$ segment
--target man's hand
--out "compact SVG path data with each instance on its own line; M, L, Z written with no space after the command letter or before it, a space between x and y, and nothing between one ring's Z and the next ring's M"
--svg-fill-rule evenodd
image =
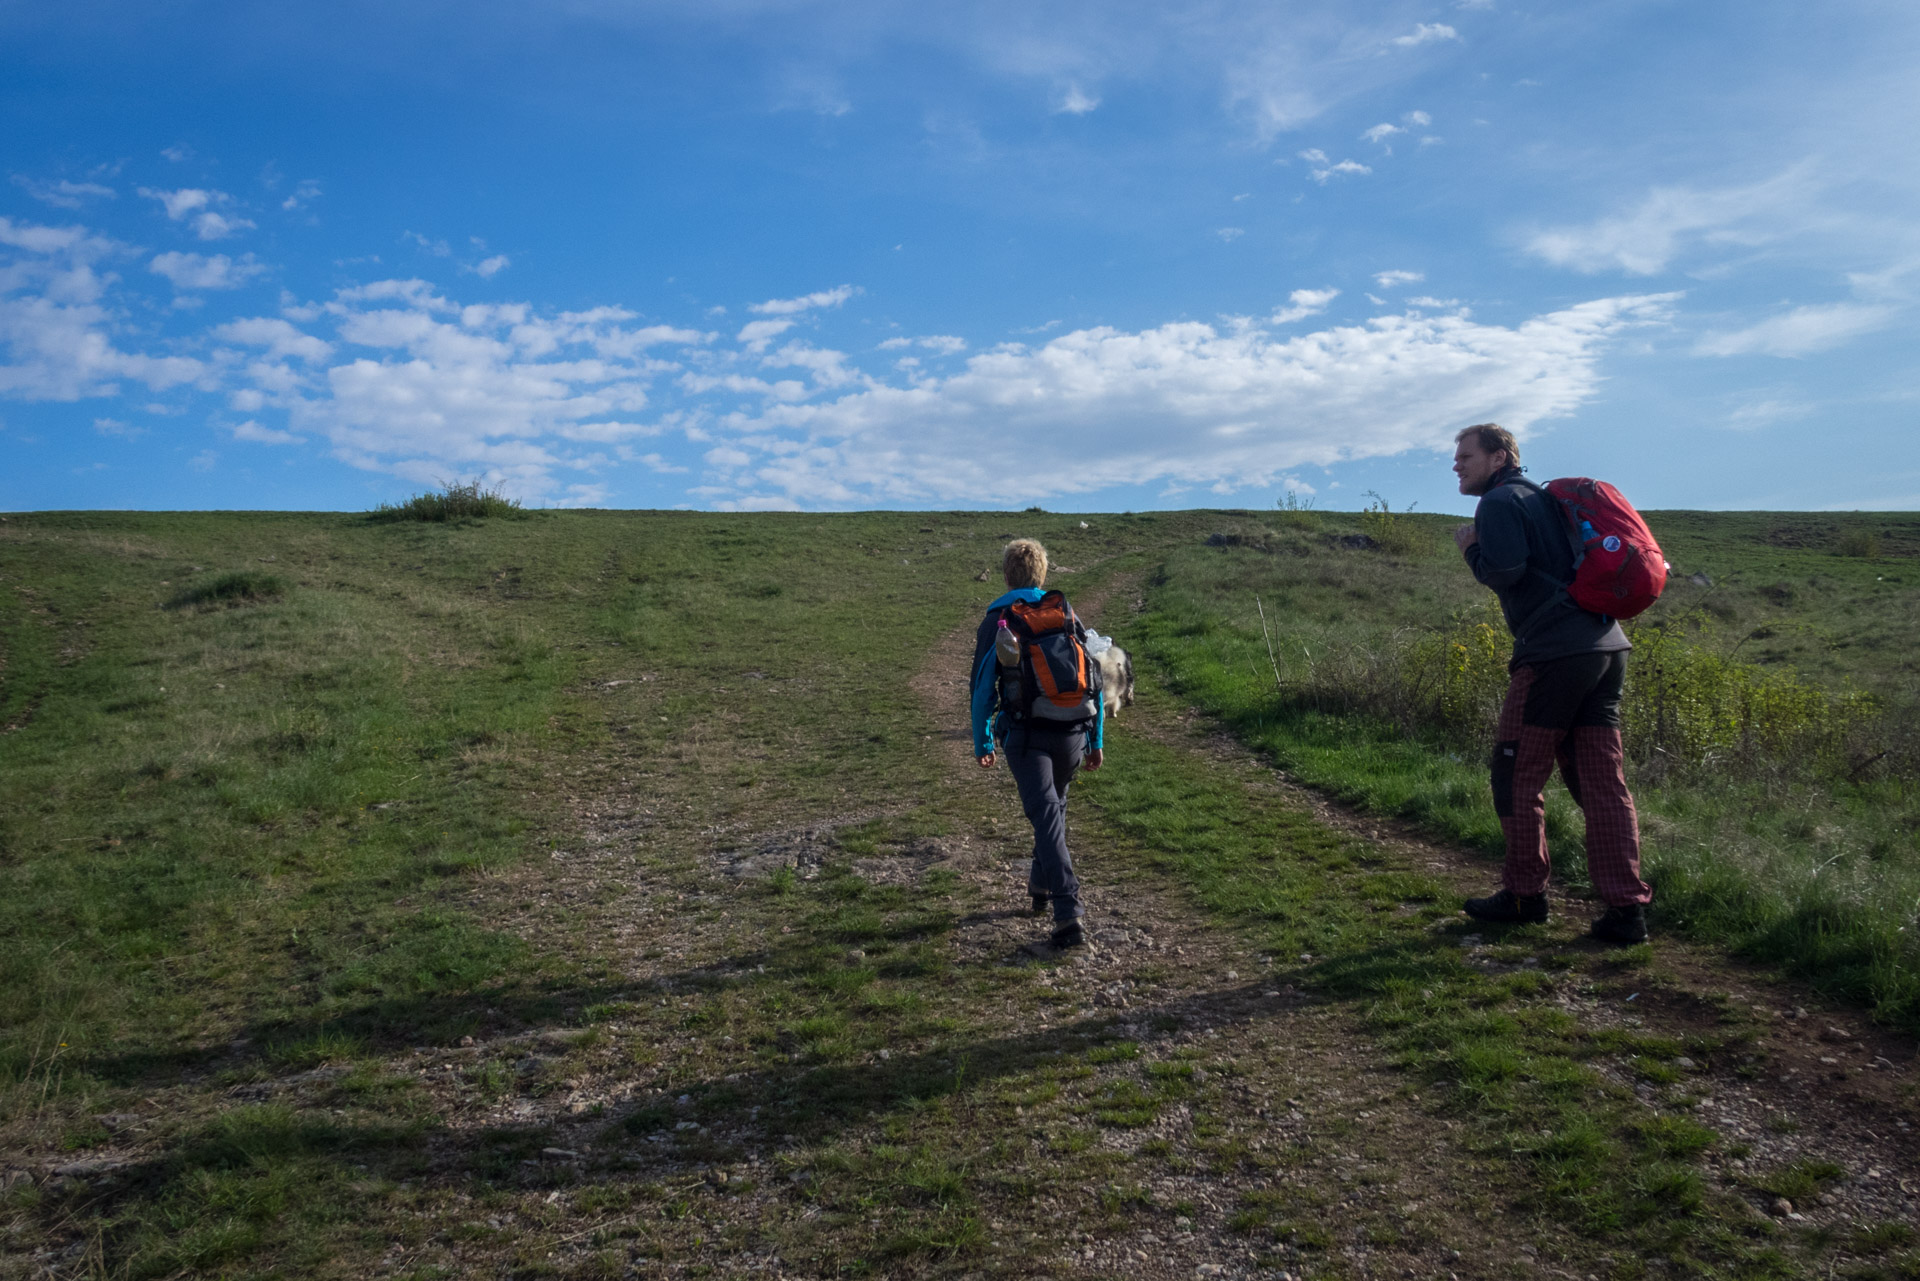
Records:
M1477 534L1475 525L1469 522L1458 526L1454 532L1454 540L1458 549L1463 553L1470 547L1477 543Z
M990 751L977 757L977 763L981 769L992 769L996 761L996 756L994 752Z
M1096 771L1101 768L1103 761L1103 751L1097 747L1086 751L1083 763L1085 768L1090 771Z

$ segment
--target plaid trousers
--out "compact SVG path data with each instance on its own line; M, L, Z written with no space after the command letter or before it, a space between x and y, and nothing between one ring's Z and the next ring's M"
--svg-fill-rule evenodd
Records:
M1492 770L1495 806L1507 844L1502 883L1516 895L1538 895L1546 891L1550 867L1544 819L1544 787L1557 763L1573 800L1584 810L1588 871L1598 897L1609 906L1650 903L1653 891L1640 875L1640 843L1635 804L1626 784L1618 710L1624 676L1626 653L1580 655L1514 669L1498 722Z

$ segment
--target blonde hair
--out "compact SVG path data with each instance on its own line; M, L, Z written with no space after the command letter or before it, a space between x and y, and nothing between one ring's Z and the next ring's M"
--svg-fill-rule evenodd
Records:
M1511 432L1495 423L1487 423L1466 427L1456 434L1456 445L1469 436L1474 437L1479 448L1488 454L1504 449L1508 455L1508 466L1518 466L1520 462L1519 448Z
M1048 570L1048 554L1040 543L1031 539L1016 539L1006 545L1003 551L1003 577L1008 588L1039 588L1044 586Z

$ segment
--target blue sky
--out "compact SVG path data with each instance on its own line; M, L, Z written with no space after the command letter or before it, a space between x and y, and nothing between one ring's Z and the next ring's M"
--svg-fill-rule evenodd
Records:
M1599 474L1645 507L1920 508L1916 294L1920 294L1920 5L1749 1L903 5L798 0L551 4L0 3L0 508L363 508L449 479L479 477L537 504L720 509L1264 507L1288 490L1351 509L1368 489L1427 510L1464 510L1444 466L1457 427L1493 418L1518 430L1534 475Z

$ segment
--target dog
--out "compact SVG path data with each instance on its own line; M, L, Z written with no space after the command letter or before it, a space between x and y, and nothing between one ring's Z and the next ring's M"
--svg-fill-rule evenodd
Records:
M1134 670L1129 656L1123 648L1113 643L1095 659L1101 671L1104 714L1111 717L1134 700Z

